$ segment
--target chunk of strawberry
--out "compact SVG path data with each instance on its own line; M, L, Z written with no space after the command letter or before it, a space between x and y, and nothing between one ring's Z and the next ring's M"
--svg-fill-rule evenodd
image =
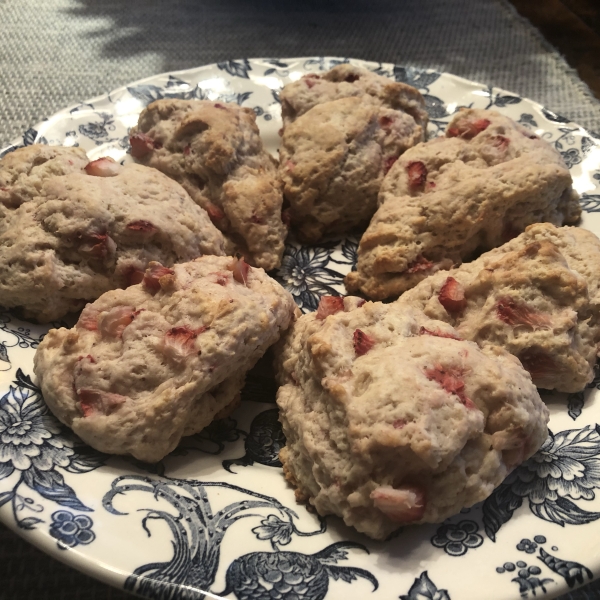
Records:
M89 256L90 258L104 260L116 250L116 244L106 232L102 233L98 232L88 232L81 235L81 244L78 249L81 253Z
M213 223L217 223L222 220L226 216L222 209L218 206L212 203L208 203L206 206L206 210L210 218Z
M396 156L391 156L387 158L386 158L384 162L383 168L384 174L387 174L398 159L398 157Z
M471 139L486 129L492 123L486 118L473 121L466 120L466 119L457 121L454 126L448 129L446 133L446 137L460 137L467 140Z
M438 293L438 300L449 314L457 314L462 312L466 308L467 302L465 295L463 286L453 277L448 277Z
M110 177L118 175L122 168L121 165L110 157L104 157L88 163L85 168L86 173L89 175L101 177Z
M533 379L539 379L562 371L562 367L553 357L543 350L539 348L532 347L522 351L518 356L523 366L530 374Z
M77 328L85 329L89 331L97 331L98 327L98 318L100 311L91 304L87 304L81 313L76 325Z
M195 342L198 334L206 330L206 326L195 330L185 325L183 326L177 326L170 329L165 333L164 342L165 353L171 358L176 361L180 361L191 355L201 353L196 348Z
M456 395L464 406L471 409L475 408L474 403L465 395L465 384L463 379L464 373L462 370L454 367L446 367L436 363L434 367L425 369L424 374L430 381L434 381L443 389L450 394Z
M109 415L126 402L128 398L124 396L95 389L84 389L77 389L77 394L80 406L84 417L89 417L96 413L99 413L106 416Z
M247 264L243 258L234 259L234 260L228 267L233 273L233 277L237 282L247 286L248 276L251 269L250 265Z
M422 326L419 331L419 335L429 335L437 337L452 339L461 341L463 339L455 333L448 332L444 332L440 330L431 330L426 328Z
M130 325L134 318L136 310L134 307L128 306L118 306L111 309L100 317L99 326L99 331L103 336L111 338L120 338L123 332L128 325Z
M382 486L377 488L371 492L370 497L373 501L376 508L385 514L388 518L397 523L407 524L418 521L423 518L426 508L426 495L424 489L415 485L403 485L396 488L389 486Z
M129 140L131 147L131 155L135 158L142 158L152 152L156 147L154 140L149 136L143 133L136 133L130 136Z
M509 138L502 135L496 135L489 138L490 144L500 150L505 151L508 147L510 142Z
M146 220L137 220L131 222L126 225L126 229L132 231L151 235L158 231L158 228L150 222Z
M406 273L413 274L419 272L428 270L433 267L433 263L421 255L419 255L413 262L408 265Z
M123 272L123 275L126 282L127 287L138 284L142 282L144 278L144 271L133 265L129 265Z
M425 184L428 172L426 166L423 162L419 161L415 161L408 163L406 168L408 175L409 187L413 188L417 188L422 186Z
M152 263L150 267L146 271L143 278L143 284L148 290L154 293L158 292L163 287L161 284L161 278L172 276L175 274L174 270L163 266L159 263Z
M316 319L324 320L328 316L336 313L340 311L344 310L343 297L337 296L322 296L320 299L317 311L316 312Z
M360 78L361 77L357 74L350 74L346 76L344 80L345 81L349 83L353 83L359 80Z
M512 326L527 326L533 329L550 329L552 322L549 316L539 312L523 303L519 303L512 298L507 296L499 297L496 303L496 315L502 321Z
M389 129L393 122L394 121L392 117L386 115L379 117L379 125L384 129Z
M353 335L353 339L354 349L357 356L361 356L365 354L374 346L375 342L374 338L373 338L361 330L356 328Z

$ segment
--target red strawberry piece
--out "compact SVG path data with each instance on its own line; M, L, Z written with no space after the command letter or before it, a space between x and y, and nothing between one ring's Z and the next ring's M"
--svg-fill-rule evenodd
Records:
M228 268L233 272L233 277L237 282L247 286L248 276L251 268L242 257L233 261Z
M530 374L534 380L562 371L561 365L556 362L553 357L546 352L538 348L533 347L523 350L518 356L523 366Z
M78 362L85 360L90 360L88 361L95 365L97 361L95 359L92 355L89 354L85 356L79 356L78 358Z
M449 367L445 367L437 363L433 368L429 368L425 369L425 376L431 381L435 381L443 389L450 394L456 395L465 407L473 409L475 406L471 400L465 395L465 386L463 378L464 372L460 369Z
M146 220L138 220L130 222L126 225L126 229L131 231L138 232L146 234L154 234L159 229L150 222Z
M376 508L385 514L388 518L397 523L409 523L419 521L424 515L426 507L426 498L425 491L421 487L413 485L403 485L396 488L385 486L379 487L371 492L370 497L373 501Z
M190 145L188 145L184 147L183 153L185 156L189 156L191 151L191 149Z
M215 103L214 106L215 108L227 110L227 109L223 104L219 103Z
M353 83L360 79L360 76L356 74L350 74L343 80L350 83Z
M404 419L396 419L393 423L393 427L396 429L401 429L405 427L407 423L408 422Z
M222 273L216 272L214 274L216 278L215 282L219 285L226 286L229 281L229 277L227 273Z
M391 156L384 160L384 174L387 174L398 159L398 157L396 156Z
M433 267L433 263L421 255L419 255L413 262L408 265L406 273L413 274L419 272L428 270Z
M124 270L123 275L126 281L127 287L138 284L142 282L144 278L144 271L132 265L131 265Z
M161 288L161 278L173 276L175 274L173 269L167 268L157 263L153 263L146 271L143 278L143 283L146 288L153 293L158 292Z
M86 173L89 175L101 177L110 177L118 175L118 174L122 168L120 164L111 158L107 157L104 157L88 163L85 168Z
M77 328L85 329L91 331L96 331L98 328L98 318L100 311L91 304L87 304L85 308L82 311L76 325Z
M387 129L390 127L393 122L393 118L385 115L379 118L379 123L382 128Z
M111 309L101 316L99 323L99 331L103 336L111 338L120 338L125 329L134 319L135 308L130 306L118 306Z
M431 190L432 189L436 187L436 183L433 181L428 181L427 184L427 189Z
M414 188L420 187L425 184L428 172L426 166L423 162L419 161L414 161L409 163L406 168L408 173L409 187Z
M218 206L212 203L208 203L206 206L206 210L212 222L216 223L223 219L225 215L222 209Z
M501 150L506 150L510 142L509 138L502 135L496 135L489 138L491 145L500 149Z
M316 319L324 320L328 316L336 313L340 311L344 310L343 297L337 296L322 296L320 299L317 311L316 312Z
M121 395L94 389L78 389L77 394L81 408L84 417L90 417L95 413L99 413L103 415L109 415L116 409L127 401L127 397Z
M487 119L477 119L479 120L471 121L465 120L459 121L452 127L447 130L446 137L460 137L467 140L471 139L486 129L492 123Z
M200 350L196 350L195 341L199 333L205 331L207 327L202 327L196 330L194 330L187 326L178 326L170 329L165 333L164 342L165 352L174 360L179 361L193 354L200 354Z
M131 147L131 155L135 158L142 158L152 152L156 147L154 140L149 136L143 133L136 133L130 136L129 140ZM160 143L159 147L163 147Z
M365 354L374 346L375 342L374 338L373 338L361 330L356 328L353 335L353 340L355 352L357 356L361 356Z
M457 280L452 277L448 277L438 293L438 299L447 312L453 314L461 313L465 308L467 304L463 287Z
M419 335L429 335L437 337L452 339L461 341L463 339L455 333L448 332L444 332L440 330L431 330L424 327L421 327L419 331Z
M502 321L512 326L527 326L533 329L541 328L548 329L552 326L552 322L549 316L539 312L523 303L520 303L509 297L505 296L498 299L496 303L496 315Z
M309 74L305 76L304 76L303 80L304 80L308 88L311 89L316 83L315 79L316 80L320 79L320 76L319 76L315 74Z
M82 244L79 247L79 251L90 256L91 257L99 259L105 259L108 255L113 253L116 248L115 242L109 237L107 233L86 233L81 235Z

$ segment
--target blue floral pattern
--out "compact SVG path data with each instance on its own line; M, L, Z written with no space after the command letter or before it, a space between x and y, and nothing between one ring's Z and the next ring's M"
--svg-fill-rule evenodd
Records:
M5 383L0 400L0 504L6 517L31 536L50 534L60 549L74 548L94 562L95 534L126 530L126 542L137 532L163 552L159 559L137 540L140 566L127 579L127 589L153 598L200 597L218 585L238 598L292 598L335 600L345 593L351 596L399 597L405 600L447 600L464 595L464 579L438 568L436 560L449 560L465 573L485 551L478 551L487 535L498 551L514 553L503 566L504 595L531 597L590 580L593 570L570 558L583 559L572 551L572 532L600 520L592 507L600 475L600 441L590 389L568 397L566 411L582 428L554 433L536 456L514 472L487 502L442 525L435 526L419 543L428 546L435 559L425 565L408 556L402 565L413 584L397 589L397 580L378 554L405 547L407 533L402 529L383 546L346 541L347 532L337 519L319 519L294 504L292 489L269 488L274 479L283 487L277 453L283 442L273 406L275 391L262 382L244 392L240 412L183 441L174 453L154 466L130 459L107 458L81 444L49 414L27 372L31 371L29 359L43 336L42 329L16 322L8 313L0 312L0 373ZM280 87L300 72L325 70L353 59L331 57L315 57L303 59L232 60L188 72L168 74L132 84L90 102L84 102L28 130L0 155L37 142L83 147L94 159L109 151L116 160L128 162L128 130L142 108L155 99L174 98L233 102L253 108L269 150L276 152ZM539 133L561 153L579 184L582 208L589 213L600 212L600 169L589 160L600 147L598 136L529 101L499 89L468 84L444 73L383 63L365 63L372 71L414 85L422 92L430 118L430 135L442 134L453 112L463 106L497 109ZM304 311L315 310L322 295L344 294L343 278L356 264L357 239L349 238L307 248L291 242L278 276ZM503 524L514 518L545 526L544 533L555 532L561 547L544 547L547 538L507 527L497 542ZM92 472L97 468L123 476L109 484ZM202 473L203 479L170 479L173 466L192 476ZM104 484L105 504L99 507L98 482Z
M595 498L594 489L600 487L600 435L597 427L587 426L582 429L564 431L555 435L551 432L540 450L531 458L513 472L483 504L483 520L486 532L490 539L495 540L496 534L503 524L512 518L514 512L526 499L532 513L539 518L562 526L569 525L580 525L594 521L600 517L600 513L586 510L573 501L589 501Z
M464 520L456 524L445 524L438 528L436 535L431 540L432 545L443 549L449 556L462 556L470 549L476 548L482 545L483 541L482 536L478 534L479 527L475 521L469 520Z
M79 442L64 435L62 426L50 413L42 398L39 390L19 368L9 391L0 400L0 480L12 477L16 480L11 488L0 493L0 506L10 502L14 519L19 528L31 529L44 520L34 516L21 517L23 511L43 512L43 506L30 497L22 494L21 489L26 488L55 503L82 511L93 511L79 500L74 490L66 483L60 470L75 473L83 473L96 469L104 463L106 457L93 451Z
M58 547L63 550L74 547L80 544L85 545L89 544L95 540L95 533L92 531L93 521L88 515L75 515L69 511L64 510L60 510L55 512L51 515L52 521L49 532L52 537L56 539Z

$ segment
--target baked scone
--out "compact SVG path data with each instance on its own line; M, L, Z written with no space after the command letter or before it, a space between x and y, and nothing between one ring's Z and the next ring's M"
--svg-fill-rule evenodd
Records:
M514 357L498 347L479 349L475 343L461 340L455 329L445 323L427 318L422 312L406 306L368 302L356 309L356 299L328 299L334 306L301 317L287 335L279 366L280 387L277 398L287 444L280 454L286 477L296 489L297 499L310 502L321 515L334 514L342 517L345 523L375 539L383 539L404 524L438 522L488 497L512 469L532 455L546 439L548 412L529 376Z
M89 163L79 148L48 148L41 146L30 146L7 155L0 163L0 180L4 181L0 207L0 306L20 309L25 318L46 322L59 319L69 312L76 311L108 290L140 282L149 261L158 261L167 266L205 254L224 255L224 238L211 222L206 212L196 205L181 186L156 170L133 164L122 166L106 157Z
M357 270L346 277L346 287L351 292L360 291L374 300L397 296L437 270L447 268L471 258L475 254L498 246L522 232L527 225L537 222L548 222L558 225L577 223L581 213L577 192L573 190L571 176L559 153L547 143L505 116L493 111L469 109L459 111L449 124L444 138L437 138L407 151L392 168L381 186L378 209L359 244Z
M427 117L422 96L414 88L351 65L341 65L322 75L309 75L284 87L281 93L283 122L279 172L284 188L284 196L289 205L286 210L292 226L303 241L315 242L327 235L342 234L367 225L377 206L377 195L384 176L399 156L408 149L425 139Z
M148 463L158 461L175 448L182 436L199 432L235 401L246 373L288 326L295 309L292 296L260 269L249 267L244 261L226 257L203 256L192 262L174 265L172 270L153 262L145 273L143 282L123 290L111 290L84 309L75 327L50 331L39 346L34 359L34 368L45 400L52 412L90 446L110 454L129 454Z
M277 177L276 162L264 148L257 125L254 110L230 103L169 99L162 99L152 103L140 113L138 125L130 131L131 154L141 163L158 169L181 184L196 203L207 211L214 223L230 240L229 252L240 251L251 264L270 270L280 266L287 229L282 220L282 192Z
M431 318L442 320L453 325L462 338L476 342L479 346L499 346L517 356L531 375L536 386L571 393L580 391L593 379L600 339L600 241L592 232L576 227L557 228L550 224L534 224L518 237L472 262L450 271L441 271L429 277L401 296L395 303L420 308Z
M411 86L377 74L364 68L345 63L336 66L322 74L310 73L295 81L284 86L279 95L282 109L282 119L285 127L318 104L340 99L341 98L371 96L381 104L395 110L408 113L424 131L429 121L423 97L417 89Z

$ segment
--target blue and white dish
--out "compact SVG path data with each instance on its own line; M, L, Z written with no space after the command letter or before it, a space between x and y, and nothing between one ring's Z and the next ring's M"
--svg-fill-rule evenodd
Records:
M344 526L338 518L320 519L295 502L293 490L284 482L277 454L284 441L278 422L272 383L256 377L247 388L241 407L230 417L185 440L173 453L156 465L101 454L84 445L49 413L32 376L33 354L48 327L22 322L7 312L0 312L0 520L27 540L65 562L111 584L152 599L230 598L240 600L340 600L346 598L421 600L510 600L554 597L600 576L600 502L595 495L600 487L600 378L580 394L544 394L551 412L550 437L536 455L512 474L487 501L439 524L407 527L386 542L375 542ZM458 107L494 108L518 121L553 145L563 156L571 170L584 212L582 225L600 235L600 140L574 123L512 93L436 72L341 58L316 57L296 59L242 59L152 77L63 110L28 131L0 155L33 142L83 147L91 158L106 156L128 161L128 131L147 102L160 98L194 98L235 102L254 109L266 146L275 154L281 122L278 95L282 86L308 72L326 70L342 62L351 62L420 88L430 113L430 135L440 135ZM356 261L357 238L347 238L316 247L288 246L276 278L290 290L303 311L315 310L320 295L344 293L343 278Z

